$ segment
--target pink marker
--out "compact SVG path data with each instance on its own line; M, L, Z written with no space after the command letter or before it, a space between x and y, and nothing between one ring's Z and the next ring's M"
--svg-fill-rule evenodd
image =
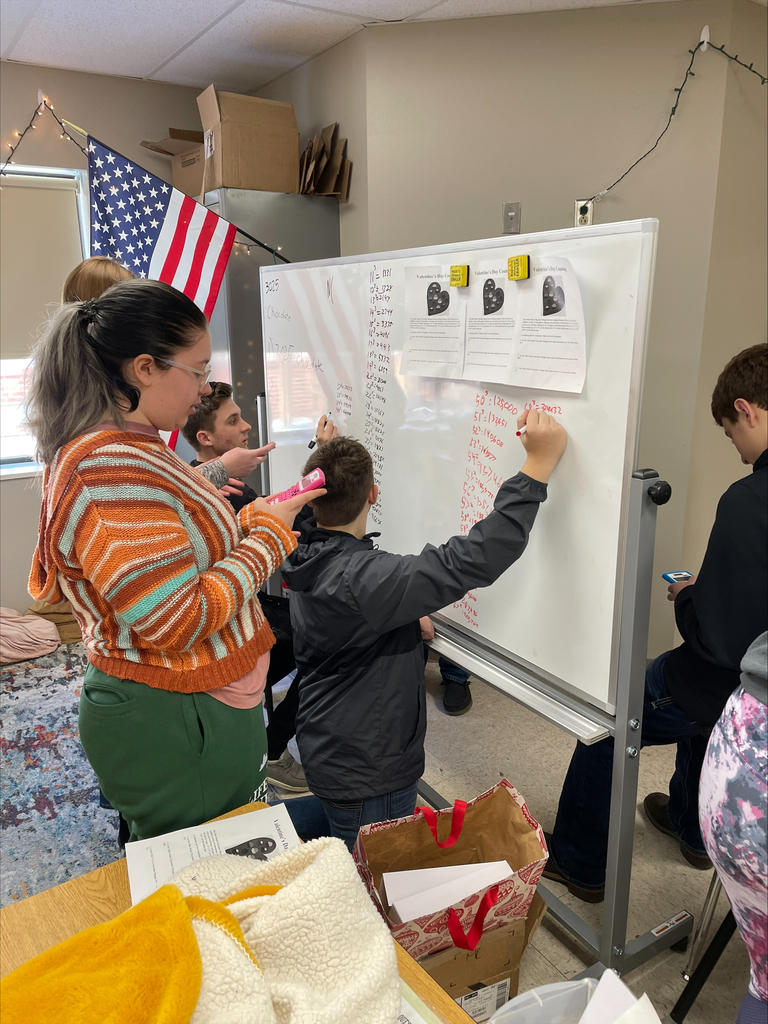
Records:
M316 468L287 490L275 496L268 500L268 504L271 505L288 500L301 494L324 487L325 481L324 473L321 469Z

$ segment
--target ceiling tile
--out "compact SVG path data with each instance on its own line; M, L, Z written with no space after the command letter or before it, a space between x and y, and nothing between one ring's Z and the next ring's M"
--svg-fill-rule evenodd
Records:
M155 74L153 79L204 88L213 81L221 89L244 92L256 89L357 31L362 25L360 19L340 14L317 11L290 3L278 3L271 0L245 0L245 2Z
M308 6L356 15L363 20L377 20L393 22L398 22L422 13L435 6L438 0L296 0L296 2Z
M0 53L3 58L7 58L17 38L24 30L26 21L32 17L41 0L3 0L0 4Z
M665 2L665 0L472 0L471 5L464 0L444 0L431 9L410 20L441 20L476 17L496 16L551 11L559 11L597 7L654 2Z
M10 59L49 66L126 76L144 77L228 9L237 0L163 0L157 3L148 3L144 0L42 0L34 15L10 53L4 55Z

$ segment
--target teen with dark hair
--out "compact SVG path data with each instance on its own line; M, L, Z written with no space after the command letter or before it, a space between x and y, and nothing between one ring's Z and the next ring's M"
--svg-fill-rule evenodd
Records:
M190 299L166 284L138 280L115 285L97 299L61 306L34 351L27 417L40 460L46 464L38 545L29 581L32 597L53 602L68 597L80 625L89 661L80 698L80 738L105 795L127 822L134 840L202 822L262 795L266 787L266 742L261 702L273 636L255 596L259 587L297 545L291 527L302 497L268 507L263 500L250 504L238 516L214 488L166 447L158 432L180 429L208 387L211 341L206 318Z
M378 499L370 454L353 438L339 437L312 454L303 471L324 470L327 494L311 502L316 518L303 523L299 547L281 570L289 588L296 661L301 677L296 735L311 789L322 801L332 834L343 839L351 849L361 825L414 813L417 783L423 771L426 704L422 635L430 623L419 620L479 586L488 586L522 555L540 503L547 498L547 483L566 445L565 431L550 417L533 409L518 420L528 428L522 440L528 456L522 470L501 487L490 515L476 524L466 537L456 535L438 548L428 544L419 555L396 555L376 548L366 529L368 510Z
M768 556L768 347L763 344L745 350L730 361L717 381L712 400L712 414L752 473L733 484L722 496L700 572L687 582L669 586L669 599L675 603L675 621L685 643L655 659L646 670L642 745L677 744L677 759L668 794L652 793L645 798L644 810L652 826L675 839L686 862L701 870L712 867L699 827L698 788L708 735L739 682L739 664L752 640L768 628L768 609L765 598ZM589 747L577 742L564 784L553 834L547 837L550 855L544 876L567 885L570 892L586 902L601 902L604 892L614 740L609 738Z

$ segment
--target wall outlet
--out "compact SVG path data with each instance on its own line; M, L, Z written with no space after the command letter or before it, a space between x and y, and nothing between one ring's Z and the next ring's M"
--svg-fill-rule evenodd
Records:
M506 202L502 204L502 234L517 234L521 232L521 203L517 202Z
M593 201L583 201L576 200L574 208L574 226L586 226L593 224Z

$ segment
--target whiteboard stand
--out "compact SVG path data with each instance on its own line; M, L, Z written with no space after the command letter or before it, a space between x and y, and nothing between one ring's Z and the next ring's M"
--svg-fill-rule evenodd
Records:
M430 646L537 714L589 745L612 734L615 740L607 858L605 897L601 931L597 931L541 883L538 888L553 917L594 955L598 962L579 976L599 976L607 968L624 975L672 945L686 940L693 927L693 916L684 909L636 939L626 942L639 766L639 754L643 712L657 505L668 502L672 490L654 470L644 469L632 473L625 555L615 718L585 704L577 711L543 692L541 685L526 681L524 672L511 676L466 650L465 641L437 636ZM439 808L450 806L437 792L421 781L418 793Z

